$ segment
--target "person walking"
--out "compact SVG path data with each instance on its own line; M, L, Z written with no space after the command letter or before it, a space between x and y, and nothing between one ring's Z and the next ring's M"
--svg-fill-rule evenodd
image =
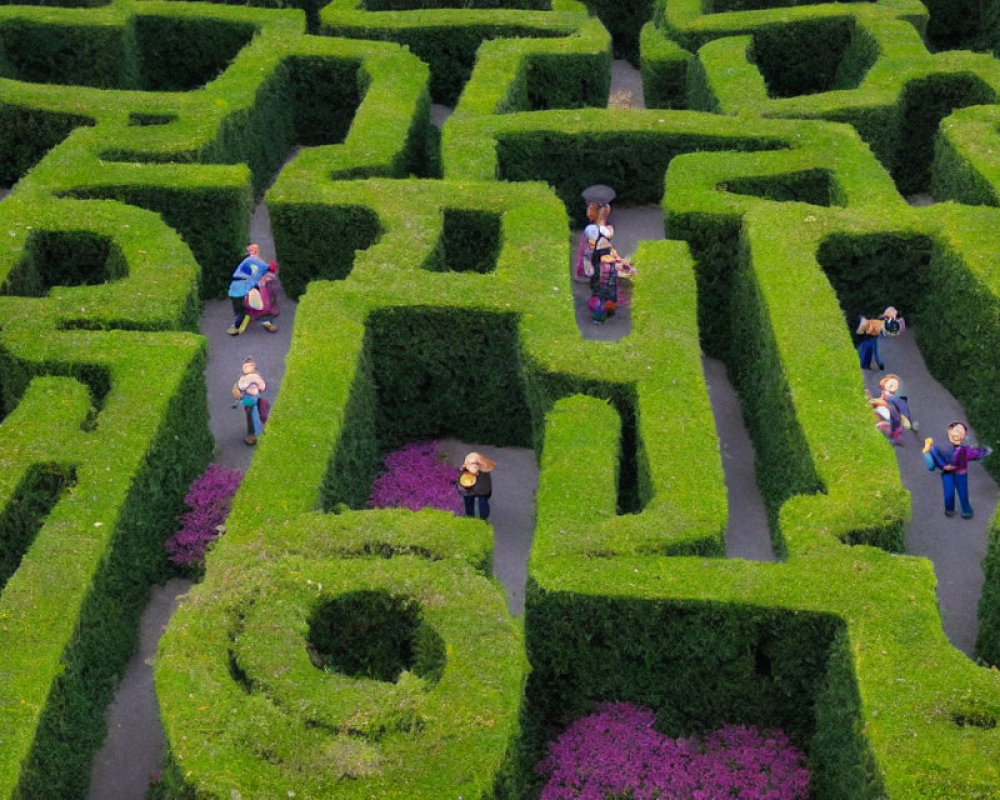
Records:
M967 435L967 427L963 421L952 421L946 429L948 443L937 447L931 437L925 440L923 455L925 464L930 471L940 470L944 500L944 514L951 518L955 513L955 494L958 494L962 519L971 519L974 513L969 500L967 470L970 462L979 460L991 454L993 449L986 447L972 447L964 443Z
M469 517L475 517L477 504L480 519L484 521L488 519L490 514L490 507L489 500L492 494L492 483L491 474L497 463L477 452L470 452L464 459L458 481L458 487L464 502L465 515Z
M246 418L246 435L243 441L248 445L255 445L262 431L269 404L261 395L266 390L266 383L262 377L257 371L257 364L253 358L248 357L243 362L240 376L234 384L232 390L232 394L237 403L236 407L242 404Z
M247 248L247 256L237 266L232 275L228 295L231 300L234 316L233 322L227 330L228 335L239 335L245 331L250 321L250 316L246 307L246 299L251 290L255 289L268 269L268 264L259 257L259 246L251 243Z

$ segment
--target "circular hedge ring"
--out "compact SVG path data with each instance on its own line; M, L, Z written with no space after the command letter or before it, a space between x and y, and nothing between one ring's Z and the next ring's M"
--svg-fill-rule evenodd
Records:
M278 796L294 790L298 796L407 798L478 797L489 791L516 735L526 664L520 624L509 615L501 588L459 559L432 561L416 557L325 560L290 555L267 568L255 567L181 608L164 641L158 675L171 750L189 785L209 797L230 798L234 789L244 796ZM197 737L177 732L198 729Z

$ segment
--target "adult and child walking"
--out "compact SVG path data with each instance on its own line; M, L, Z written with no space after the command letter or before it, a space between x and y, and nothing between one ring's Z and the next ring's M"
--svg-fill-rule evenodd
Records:
M615 231L609 220L611 211L610 202L615 196L614 190L604 185L596 185L584 190L583 195L588 204L586 212L588 223L581 232L574 271L576 279L588 281L591 296L586 304L594 324L602 324L615 315L623 298L620 294L621 280L635 276L636 272L630 261L619 254L612 243Z
M237 266L232 274L228 295L231 301L234 314L233 322L227 330L227 334L235 336L244 333L253 319L259 320L265 330L272 333L277 332L278 328L272 317L278 315L277 296L277 262L264 262L260 257L260 251L257 244L250 244L247 248L247 255Z
M944 442L938 443L932 438L925 438L922 451L923 461L928 470L940 472L945 516L952 517L956 514L955 500L957 495L961 519L970 519L975 515L969 499L968 482L968 465L992 454L991 447L977 447L966 444L968 426L964 421L954 420L946 426ZM902 435L904 430L919 431L919 425L911 413L908 394L897 374L889 373L879 381L879 396L867 398L877 418L875 426L894 446L903 447ZM886 336L897 336L906 330L905 320L894 306L888 306L882 314L871 318L861 316L856 332L859 338L857 346L861 369L870 370L874 364L880 371L886 368L878 349L879 339Z

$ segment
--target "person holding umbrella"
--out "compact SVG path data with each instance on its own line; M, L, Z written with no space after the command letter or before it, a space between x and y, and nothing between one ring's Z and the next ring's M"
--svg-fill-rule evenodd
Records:
M610 202L615 196L615 191L606 185L598 184L585 189L582 195L587 204L586 213L588 222L580 236L574 274L575 279L582 281L588 280L593 288L594 276L599 258L594 256L596 246L600 243L610 245L610 238L613 234L613 228L606 222L610 212Z

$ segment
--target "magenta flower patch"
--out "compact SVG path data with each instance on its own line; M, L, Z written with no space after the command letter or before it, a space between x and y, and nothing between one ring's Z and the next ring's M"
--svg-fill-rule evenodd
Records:
M808 796L809 776L806 756L791 744L783 731L761 731L753 726L726 725L702 739L696 737L672 739L654 730L655 715L651 710L623 702L603 705L598 712L575 721L549 748L548 756L535 767L537 772L548 777L540 800L608 800L615 797L643 800L804 800Z
M186 566L202 566L209 543L219 536L223 529L232 499L243 477L242 471L212 463L203 474L192 483L184 501L190 510L178 517L182 527L164 543L169 559L174 564Z
M426 507L461 513L462 502L456 488L456 482L460 472L459 468L448 463L433 440L408 444L386 456L383 471L374 482L368 501L369 508L390 508L401 507L416 511Z

